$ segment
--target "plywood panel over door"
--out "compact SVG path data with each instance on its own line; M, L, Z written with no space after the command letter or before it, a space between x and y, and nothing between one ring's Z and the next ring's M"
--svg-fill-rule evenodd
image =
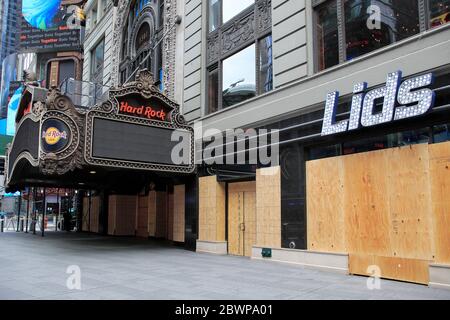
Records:
M243 183L237 183L229 184L228 191L228 253L234 255L251 256L252 247L256 244L256 182L245 182Z

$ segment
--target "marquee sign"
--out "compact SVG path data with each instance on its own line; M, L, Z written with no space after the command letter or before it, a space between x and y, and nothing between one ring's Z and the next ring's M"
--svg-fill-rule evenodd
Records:
M48 119L43 122L41 129L41 143L42 149L45 153L58 152L62 150L69 144L70 138L70 130L68 126L64 122L59 119Z
M170 118L168 116L172 110L165 107L160 102L155 99L144 99L130 95L131 96L117 98L119 105L119 114L139 117L151 120L164 121L170 122Z
M150 72L142 69L137 75L136 81L109 90L109 99L101 104L93 106L86 112L80 112L70 99L55 88L48 90L38 87L33 83L26 84L20 103L21 116L16 119L16 134L12 144L8 147L6 161L6 184L11 189L40 181L58 181L68 184L67 175L72 176L74 181L79 177L91 172L96 167L101 170L116 173L121 170L145 171L158 174L191 174L195 171L194 154L194 130L185 121L179 110L179 105L165 96L155 85ZM34 95L36 89L43 90L42 94Z
M433 83L434 77L432 73L430 73L406 80L402 84L402 71L399 71L388 74L385 86L370 91L366 93L367 87L367 83L363 82L355 85L351 105L350 118L346 120L336 121L336 116L338 104L339 92L335 91L327 95L322 131L322 136L337 134L358 129L361 127L369 127L422 115L426 113L433 107L435 98L435 92L427 87ZM378 99L383 99L383 104L381 112L375 112L375 104Z
M191 173L195 170L194 157L194 133L192 128L186 124L184 118L180 113L178 105L161 93L156 85L150 72L142 69L136 76L136 81L126 84L122 87L110 90L109 100L86 113L86 126L85 159L88 164L92 165L154 171L185 173ZM174 157L174 152L178 154L179 148L181 148L181 156Z

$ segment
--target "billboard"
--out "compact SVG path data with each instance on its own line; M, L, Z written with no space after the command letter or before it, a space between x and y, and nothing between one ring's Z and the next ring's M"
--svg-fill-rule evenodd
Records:
M38 0L22 0L21 29L20 35L18 41L19 47L21 52L37 52L77 50L81 48L80 34L81 22L79 13L80 7L73 5L64 6L60 0L48 0L44 1Z

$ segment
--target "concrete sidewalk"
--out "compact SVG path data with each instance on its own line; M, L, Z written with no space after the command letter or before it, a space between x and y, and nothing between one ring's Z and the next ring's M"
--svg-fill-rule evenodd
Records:
M150 240L105 237L96 235L57 233L48 232L44 238L37 235L18 233L0 233L0 299L201 299L443 299L450 300L450 290L441 290L413 284L382 280L380 290L367 290L367 278L334 274L296 266L238 257L199 254ZM81 290L70 290L65 283L71 275L66 273L69 266L79 266L81 273Z

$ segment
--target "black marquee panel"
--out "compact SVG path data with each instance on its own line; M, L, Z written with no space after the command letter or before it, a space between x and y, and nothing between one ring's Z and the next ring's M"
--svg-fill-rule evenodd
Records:
M13 147L10 149L8 157L8 173L12 173L15 165L19 157L27 155L27 156L36 161L38 160L39 150L39 146L37 137L39 137L39 122L34 122L30 117L24 119L19 126L15 137L13 143Z
M128 161L152 164L174 165L171 158L172 150L178 142L172 142L171 137L174 130L165 128L151 127L143 125L101 118L94 118L92 153L93 158ZM186 131L180 131L185 141L189 141L190 137L190 132ZM187 162L186 166L190 166Z

